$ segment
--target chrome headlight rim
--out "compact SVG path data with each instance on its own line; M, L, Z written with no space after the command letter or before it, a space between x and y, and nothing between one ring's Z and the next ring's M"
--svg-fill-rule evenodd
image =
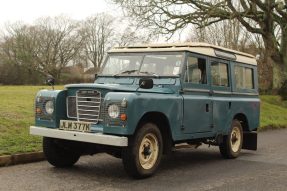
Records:
M115 104L112 104L108 106L108 113L109 117L113 118L114 119L118 118L120 114L120 110L119 106Z
M45 103L45 111L48 115L52 115L54 112L54 101L52 100L47 100Z

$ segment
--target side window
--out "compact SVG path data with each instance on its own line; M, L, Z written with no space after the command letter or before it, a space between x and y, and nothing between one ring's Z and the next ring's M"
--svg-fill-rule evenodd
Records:
M228 65L224 63L217 62L213 62L211 63L211 67L212 85L214 86L218 86L229 87L229 82L228 69Z
M235 75L236 89L254 89L253 73L253 69L240 66L235 66Z
M188 61L187 65L185 78L185 82L197 84L207 84L206 67L206 59L190 56L189 58L188 56Z

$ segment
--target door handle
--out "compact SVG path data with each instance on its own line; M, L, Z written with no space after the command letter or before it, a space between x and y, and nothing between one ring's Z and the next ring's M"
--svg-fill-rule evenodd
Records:
M206 112L209 112L209 104L206 104Z

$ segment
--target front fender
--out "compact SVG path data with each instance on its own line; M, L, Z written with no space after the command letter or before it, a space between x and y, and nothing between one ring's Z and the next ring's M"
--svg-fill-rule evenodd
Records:
M128 104L126 111L127 117L127 121L125 126L119 126L117 127L104 125L104 133L115 134L128 135L132 135L135 131L139 122L144 115L149 112L158 112L164 114L167 118L169 122L171 129L172 135L179 134L180 130L182 113L182 98L180 95L172 94L165 94L143 93L127 93L111 92L106 95L105 99L105 103L110 103L108 102L116 101L120 102L121 100L126 99Z
M53 128L57 128L60 120L62 119L66 119L66 90L42 90L37 93L35 101L35 107L37 107L41 108L42 112L42 114L40 115L36 113L35 116L35 125L38 126L48 127ZM54 104L54 111L52 115L48 116L44 111L44 104L46 100L53 100ZM40 99L40 102L36 101Z

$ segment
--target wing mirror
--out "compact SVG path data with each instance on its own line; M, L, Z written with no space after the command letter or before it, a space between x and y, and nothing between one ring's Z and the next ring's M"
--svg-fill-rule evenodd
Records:
M47 85L52 86L52 88L54 91L55 79L53 76L49 75L48 75L46 80L46 84L49 84Z
M153 88L154 82L153 84L153 79L147 78L145 79L140 79L139 82L139 87L145 89L149 89Z

